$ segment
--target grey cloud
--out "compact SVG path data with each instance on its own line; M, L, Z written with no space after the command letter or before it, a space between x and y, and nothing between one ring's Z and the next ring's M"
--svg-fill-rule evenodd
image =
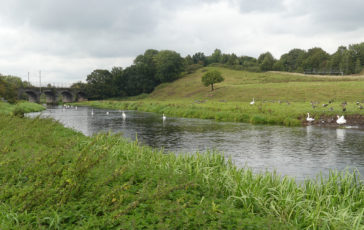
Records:
M360 0L345 0L347 1L339 0L340 1L332 0L309 0L307 1L297 1L291 5L293 5L291 14L304 14L309 16L311 20L312 29L315 29L319 32L330 32L351 31L362 28L364 27L363 13L364 5L364 1Z
M271 12L284 11L285 7L282 0L257 0L253 1L249 0L236 0L238 1L233 1L234 3L239 5L239 7L240 11L244 13L249 12Z

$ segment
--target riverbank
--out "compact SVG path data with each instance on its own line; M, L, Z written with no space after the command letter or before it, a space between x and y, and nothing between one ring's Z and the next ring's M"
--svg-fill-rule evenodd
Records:
M105 228L132 229L146 228L175 229L226 229L363 229L364 225L364 185L355 174L334 173L324 182L308 180L298 187L293 179L283 178L271 173L254 174L248 169L238 169L228 162L219 153L204 153L192 155L168 154L126 140L119 135L101 134L89 138L50 119L38 119L20 118L13 116L0 115L0 229L22 228L26 229Z
M9 115L16 115L21 116L25 113L34 112L38 112L46 109L45 108L45 107L39 104L29 102L21 101L15 104L12 104L4 102L0 102L0 114Z
M213 119L219 121L240 122L256 124L282 125L289 126L311 125L328 126L340 126L336 123L337 115L344 115L347 121L347 125L364 127L364 111L358 111L356 107L355 103L348 103L346 113L342 112L342 108L341 103L335 102L331 103L329 107L312 108L311 103L297 102L281 102L255 101L254 106L246 102L204 101L197 100L195 101L182 100L166 101L159 101L147 99L133 101L118 101L114 100L94 101L79 102L73 104L80 106L88 106L98 108L120 110L137 110L147 112L152 112L162 114L169 116L208 119ZM316 119L312 122L307 122L306 118L309 111L311 117Z
M165 83L157 87L151 94L132 98L118 99L102 101L96 101L77 103L81 105L112 109L137 110L149 112L164 113L169 116L209 119L214 119L220 121L242 122L256 124L270 124L292 126L309 125L306 120L307 112L316 120L310 124L317 125L338 126L336 123L337 115L344 115L347 120L347 125L356 126L364 126L364 76L350 76L338 77L298 75L293 73L281 73L275 72L255 73L233 70L217 67L206 67L171 83ZM215 85L216 90L210 91L210 87L204 87L201 82L202 75L208 70L217 70L221 72L226 81ZM250 104L254 97L254 105Z

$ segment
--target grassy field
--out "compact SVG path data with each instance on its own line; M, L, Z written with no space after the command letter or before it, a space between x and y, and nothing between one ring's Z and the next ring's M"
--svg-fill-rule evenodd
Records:
M333 172L327 180L308 180L298 186L293 179L281 178L274 173L254 174L248 169L238 169L217 153L198 153L194 155L168 154L128 141L117 135L101 134L91 137L85 136L49 119L32 119L0 114L0 229L189 229L364 229L364 185L355 174Z
M133 109L167 114L169 116L177 116L215 119L221 121L232 121L247 122L258 124L300 125L306 122L305 117L308 112L316 119L314 124L335 124L336 115L346 115L349 124L358 125L364 125L364 109L360 109L360 105L364 106L364 76L310 76L295 74L274 72L258 73L239 71L215 67L208 67L186 76L174 82L160 85L151 94L122 100L113 100L79 103L79 105L86 105L104 108L119 109ZM201 82L201 77L207 70L220 70L226 81L215 85L216 90L211 92L209 87L204 87ZM347 101L346 111L343 112L342 102ZM249 105L254 97L255 105ZM328 104L325 108L322 104ZM329 100L334 102L329 104Z

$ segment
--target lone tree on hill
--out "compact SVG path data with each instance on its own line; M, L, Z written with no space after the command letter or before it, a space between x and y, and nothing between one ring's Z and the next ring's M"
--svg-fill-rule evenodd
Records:
M202 76L202 83L206 86L212 85L211 86L211 91L215 90L214 89L213 85L216 83L220 83L220 82L224 81L224 79L219 71L215 70L213 70L206 73Z

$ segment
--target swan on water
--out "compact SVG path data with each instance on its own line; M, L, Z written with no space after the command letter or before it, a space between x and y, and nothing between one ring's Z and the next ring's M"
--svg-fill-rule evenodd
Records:
M94 112L92 108L91 113L91 115L94 115Z
M122 118L125 119L126 119L126 115L124 111L122 111Z
M164 112L162 117L163 121L166 120L166 115L165 117Z
M107 110L106 115L109 115L109 112Z
M254 102L254 97L252 102L250 102L250 105L254 105L255 101Z
M346 119L345 119L343 114L340 118L339 115L337 115L337 119L338 118L336 122L337 124L342 125L340 124L345 124L346 123Z
M309 113L307 113L307 118L305 119L309 122L311 122L315 120L315 119L310 117Z

